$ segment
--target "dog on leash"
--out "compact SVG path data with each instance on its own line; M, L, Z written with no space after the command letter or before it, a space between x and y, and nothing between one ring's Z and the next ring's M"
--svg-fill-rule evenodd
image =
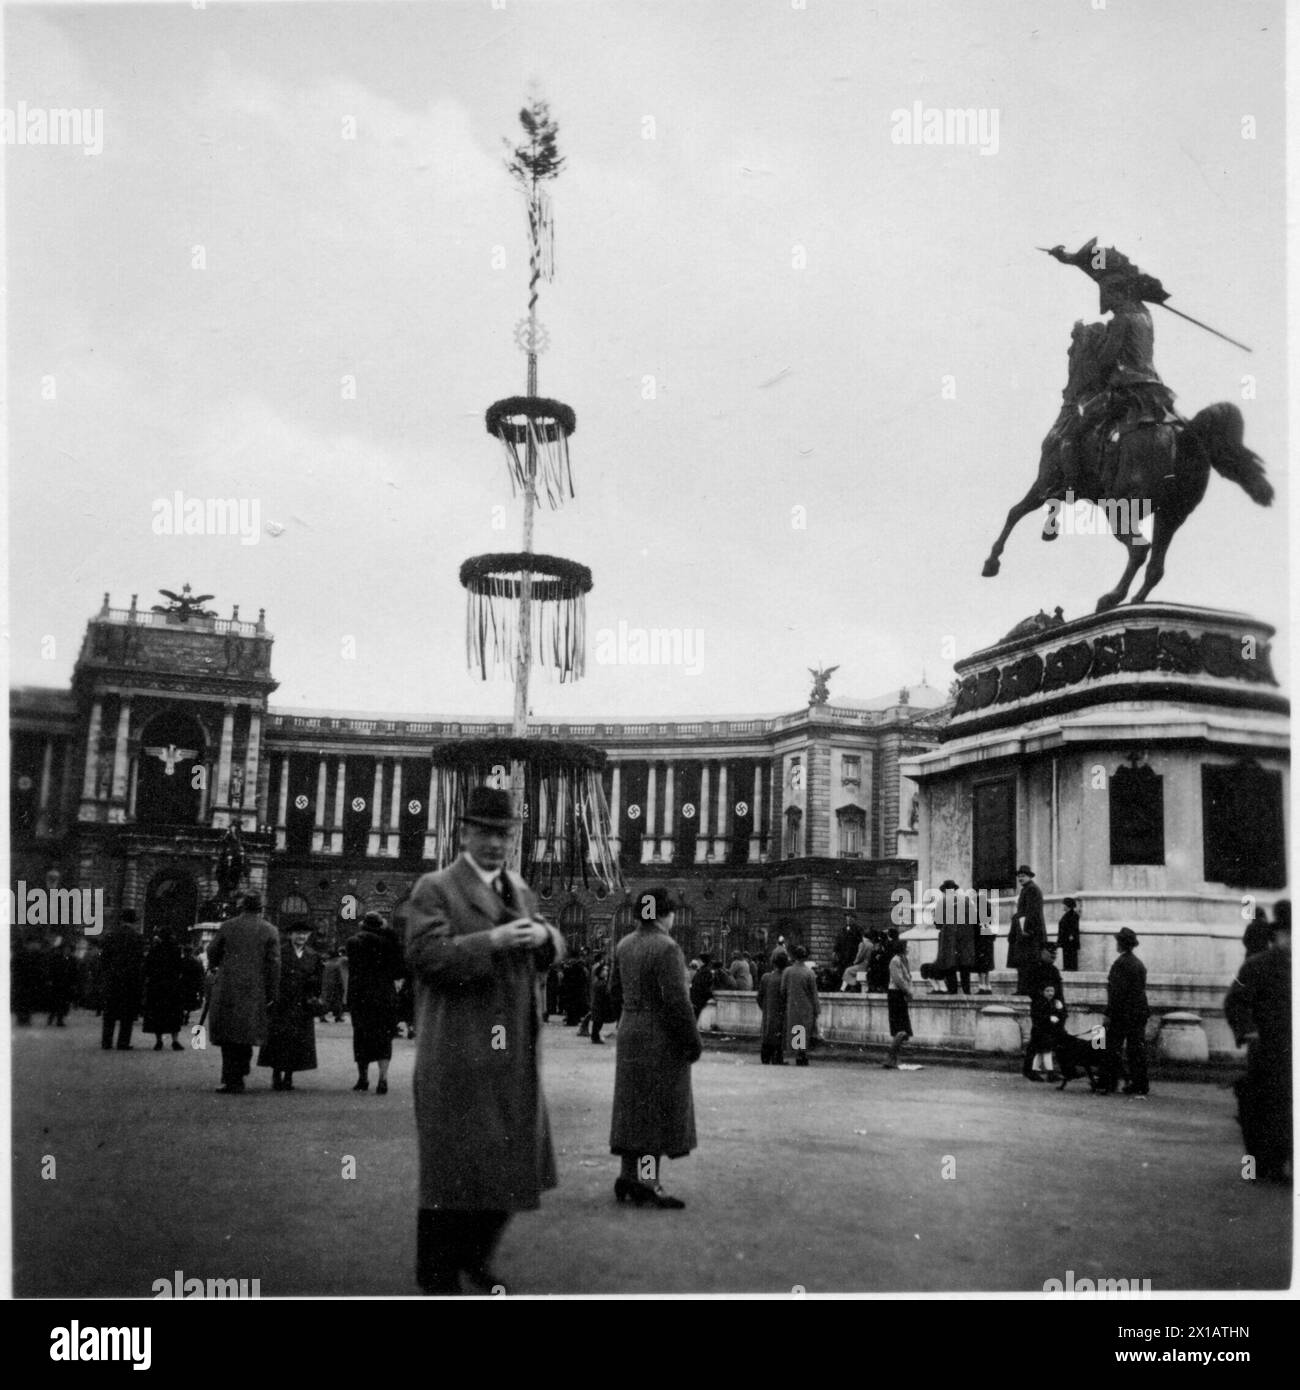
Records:
M1096 1046L1097 1029L1083 1035L1070 1035L1062 1029L1054 1043L1054 1052L1056 1067L1062 1078L1058 1090L1063 1091L1071 1080L1077 1079L1082 1073L1087 1075L1091 1089L1095 1093L1105 1089L1105 1050Z

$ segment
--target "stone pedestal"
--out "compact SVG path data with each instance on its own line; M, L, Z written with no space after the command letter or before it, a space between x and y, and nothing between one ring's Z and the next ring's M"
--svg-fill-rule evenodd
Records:
M1164 1015L1157 1038L1157 1054L1163 1060L1178 1062L1206 1062L1209 1058L1209 1048L1207 1035L1200 1016L1189 1011L1176 1011Z
M1009 1055L1021 1052L1024 1045L1020 1026L1015 1009L1004 1005L991 1005L981 1009L976 1025L974 1050L978 1052Z

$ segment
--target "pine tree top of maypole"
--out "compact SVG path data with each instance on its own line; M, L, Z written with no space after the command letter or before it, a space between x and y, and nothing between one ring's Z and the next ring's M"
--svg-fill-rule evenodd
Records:
M528 191L539 182L557 177L563 168L566 159L558 153L558 124L551 115L549 105L544 99L535 96L519 113L519 119L527 139L523 144L513 147L508 139L502 140L510 154L505 164L509 173Z

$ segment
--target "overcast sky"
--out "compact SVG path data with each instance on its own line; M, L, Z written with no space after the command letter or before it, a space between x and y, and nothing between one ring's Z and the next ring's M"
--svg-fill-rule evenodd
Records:
M1022 522L993 581L979 571L1008 506L1026 490L1059 403L1071 323L1098 315L1092 282L1033 248L1098 235L1162 278L1174 304L1254 346L1250 356L1156 309L1156 364L1186 413L1233 399L1280 492L1267 512L1220 477L1174 543L1158 598L1286 619L1283 6L1279 3L1044 0L867 5L854 0L601 3L213 4L5 9L5 107L102 109L102 153L33 145L6 148L11 682L66 686L85 623L107 589L117 605L189 582L250 618L265 606L282 706L509 715L511 686L466 672L461 560L518 546L521 511L482 413L492 400L524 390L525 361L512 336L526 306L526 218L500 158L532 81L551 102L568 166L553 188L558 277L542 289L540 390L574 406L576 502L538 515L537 548L591 566L589 676L574 687L534 679L537 716L780 712L806 703L809 666L839 664L831 693L866 698L920 679L946 688L953 663L1040 608L1085 614L1122 570L1122 547L1105 535L1039 543L1040 515ZM176 493L258 503L259 539L154 535L154 503ZM697 669L597 664L595 635L618 626L700 630ZM895 111L981 108L985 146L897 144Z

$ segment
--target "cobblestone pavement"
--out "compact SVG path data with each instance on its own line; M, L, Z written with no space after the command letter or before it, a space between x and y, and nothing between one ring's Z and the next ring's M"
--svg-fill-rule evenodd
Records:
M1160 1084L1148 1100L1096 1097L1076 1082L1064 1093L1005 1074L932 1065L911 1073L815 1058L809 1069L761 1067L755 1054L709 1050L693 1071L700 1149L665 1169L664 1184L688 1203L680 1213L615 1206L616 1161L606 1150L616 1046L594 1047L554 1021L546 1029L544 1077L562 1182L539 1209L510 1224L496 1265L516 1293L782 1292L1029 1291L1064 1277L1150 1279L1153 1297L1172 1290L1277 1289L1291 1278L1291 1196L1244 1180L1232 1092L1217 1084ZM131 1054L100 1051L97 1020L79 1011L66 1029L18 1028L13 1033L14 1291L21 1296L152 1296L154 1281L174 1277L259 1279L261 1295L413 1295L416 1158L411 1092L413 1042L396 1041L389 1096L354 1092L349 1027L318 1026L319 1071L298 1076L294 1093L271 1093L268 1071L255 1069L247 1095L218 1096L219 1053L156 1051L137 1035Z

